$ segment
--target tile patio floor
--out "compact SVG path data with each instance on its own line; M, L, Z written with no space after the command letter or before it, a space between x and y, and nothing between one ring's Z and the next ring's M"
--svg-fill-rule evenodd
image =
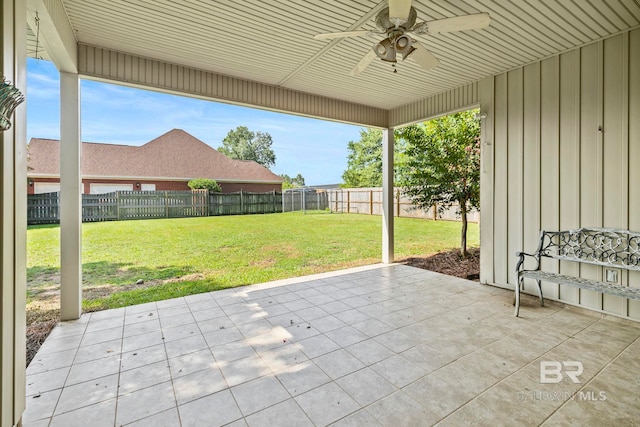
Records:
M525 297L519 320L512 316L512 292L406 266L377 266L257 285L89 314L55 328L27 370L27 408L23 420L25 426L291 426L335 426L510 425L632 425L640 422L640 325L550 303L542 309L533 298ZM575 385L566 374L560 384L540 384L540 361L580 361L585 368Z

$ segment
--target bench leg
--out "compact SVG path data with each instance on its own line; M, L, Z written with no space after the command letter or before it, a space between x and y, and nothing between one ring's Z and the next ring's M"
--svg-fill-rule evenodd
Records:
M542 292L541 285L541 281L539 280L537 280L538 292L540 300L540 305L543 306L544 306L543 294Z
M515 317L518 317L519 313L520 297L520 290L522 282L522 278L519 278L517 284L516 283L515 296L515 303L514 301L515 309Z

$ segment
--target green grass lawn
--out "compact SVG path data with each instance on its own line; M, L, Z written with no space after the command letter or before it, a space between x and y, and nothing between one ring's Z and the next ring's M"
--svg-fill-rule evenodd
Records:
M279 214L146 220L92 223L83 223L83 287L92 291L84 299L84 309L91 310L123 306L213 290L340 269L379 262L381 257L381 218L377 216L337 214L318 212ZM422 256L458 246L461 223L404 218L395 218L395 234L396 238L395 253L397 259L412 256ZM31 226L28 230L28 301L36 300L59 285L59 226ZM478 225L470 223L468 239L469 247L478 245ZM145 287L133 286L138 279L145 280Z

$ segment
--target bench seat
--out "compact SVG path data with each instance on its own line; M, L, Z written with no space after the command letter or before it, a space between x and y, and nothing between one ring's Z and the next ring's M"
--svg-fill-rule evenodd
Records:
M525 270L520 272L522 277L554 283L569 285L593 291L619 296L621 297L640 300L640 288L623 286L619 285L590 279L582 278L537 270Z

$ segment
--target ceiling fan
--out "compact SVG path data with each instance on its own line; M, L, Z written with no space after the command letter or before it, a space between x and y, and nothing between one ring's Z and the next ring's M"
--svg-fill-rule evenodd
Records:
M389 0L389 6L381 10L376 17L376 25L379 31L361 30L320 34L313 37L317 40L327 40L339 38L356 37L380 34L384 34L388 37L374 44L372 48L358 63L350 73L354 76L359 75L377 57L382 60L393 64L394 72L398 54L402 55L402 60L412 59L427 71L439 65L439 60L430 52L409 35L430 35L442 33L486 28L490 23L491 19L488 13L479 13L416 23L417 13L412 4L412 0Z

